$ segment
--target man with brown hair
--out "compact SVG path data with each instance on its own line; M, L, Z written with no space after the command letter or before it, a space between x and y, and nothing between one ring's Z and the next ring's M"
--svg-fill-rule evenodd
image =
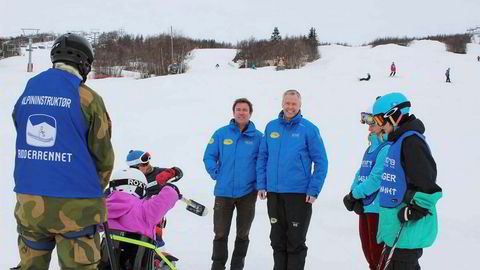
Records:
M257 194L256 187L256 176L255 169L260 142L263 134L256 129L250 118L253 111L253 107L250 101L245 98L236 99L232 108L234 118L230 120L230 124L219 129L213 134L206 148L203 160L207 171L215 182L214 229L215 237L213 242L212 265L211 270L224 270L228 255L227 243L234 209L237 208L237 217L236 221L237 233L231 261L231 270L240 270L244 268L244 262L249 243L249 231L254 218Z

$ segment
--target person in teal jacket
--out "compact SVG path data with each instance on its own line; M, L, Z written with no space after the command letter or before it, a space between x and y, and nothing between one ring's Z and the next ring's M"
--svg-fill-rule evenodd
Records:
M307 252L306 237L312 214L312 206L320 192L327 174L328 164L327 156L319 130L314 124L304 118L300 112L301 102L300 93L296 90L288 90L283 94L282 105L283 109L279 114L278 118L268 123L260 146L257 164L257 188L261 199L267 198L267 207L271 225L270 238L274 256L274 270L293 269L300 270L304 269Z
M359 233L363 252L368 263L370 270L375 270L380 260L383 244L377 243L376 239L379 216L379 199L378 192L380 187L381 177L383 171L384 161L388 151L389 145L380 126L376 125L371 113L361 112L361 124L368 124L369 135L368 136L369 145L366 150L363 157L360 169L356 173L355 178L351 187L351 192L345 196L344 201L345 205L349 211L354 210L359 216Z
M419 260L423 253L423 249L432 245L436 237L438 226L436 206L437 201L442 197L442 188L436 184L437 171L436 165L424 135L425 127L422 121L409 114L411 103L402 93L389 93L376 100L373 107L374 120L388 136L388 142L392 143L385 159L379 193L380 197L380 218L377 239L378 243L385 243L384 255L382 261L387 269L415 270L420 269Z
M256 184L256 164L259 147L263 134L256 129L254 123L250 120L253 110L251 102L246 97L235 100L232 108L234 117L228 125L217 130L211 138L206 148L203 160L207 171L215 182L214 229L215 237L213 243L212 270L224 270L228 256L227 242L234 209L237 208L237 233L231 263L231 270L241 270L244 266L244 262L249 243L249 231L254 218L257 195Z

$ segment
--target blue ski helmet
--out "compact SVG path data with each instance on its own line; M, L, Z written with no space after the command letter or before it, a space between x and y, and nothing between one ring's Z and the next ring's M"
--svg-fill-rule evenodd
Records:
M402 117L409 114L411 104L408 100L402 93L395 92L382 96L376 100L373 106L373 113L376 124L380 126L384 126L388 121L394 126L398 126L401 121Z
M148 164L151 158L151 156L149 152L147 152L139 150L130 150L127 156L126 161L127 165L131 167L136 167L141 164Z
M401 93L397 92L393 92L380 97L375 102L373 106L373 112L372 110L373 115L384 114L385 114L393 108L404 102L409 102L407 98ZM410 109L410 106L402 108L400 110L402 114L408 114Z

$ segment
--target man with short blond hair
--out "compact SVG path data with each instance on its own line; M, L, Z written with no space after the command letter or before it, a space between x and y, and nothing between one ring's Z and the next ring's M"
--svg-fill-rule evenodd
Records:
M274 260L274 270L292 270L304 269L307 252L306 237L312 213L312 206L320 192L327 174L328 162L322 139L318 129L314 124L304 118L300 112L301 102L301 94L294 89L284 92L282 102L282 110L277 119L268 123L260 147L257 162L257 187L260 199L267 199L267 205L271 226L270 237ZM315 165L312 174L312 163Z

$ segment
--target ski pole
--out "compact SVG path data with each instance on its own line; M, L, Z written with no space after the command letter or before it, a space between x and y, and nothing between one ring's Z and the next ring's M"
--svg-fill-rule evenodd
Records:
M402 223L400 228L395 238L391 249L388 255L387 259L383 268L383 270L386 270L390 262L396 247L396 245L400 237L400 236L405 224L405 223L406 222ZM381 258L377 267L377 270L381 270L381 266L383 262L387 246L386 243L382 251Z
M120 270L120 268L118 264L118 259L117 261L116 256L114 248L108 227L108 223L107 221L103 223L105 236L105 239L107 247L107 251L110 263L112 270Z
M187 204L186 210L195 214L199 216L206 216L208 213L208 209L202 204L195 201L191 199L186 198L185 196L181 195L181 196L180 200L186 204ZM179 180L179 178L175 177L165 182L168 183L173 183Z

